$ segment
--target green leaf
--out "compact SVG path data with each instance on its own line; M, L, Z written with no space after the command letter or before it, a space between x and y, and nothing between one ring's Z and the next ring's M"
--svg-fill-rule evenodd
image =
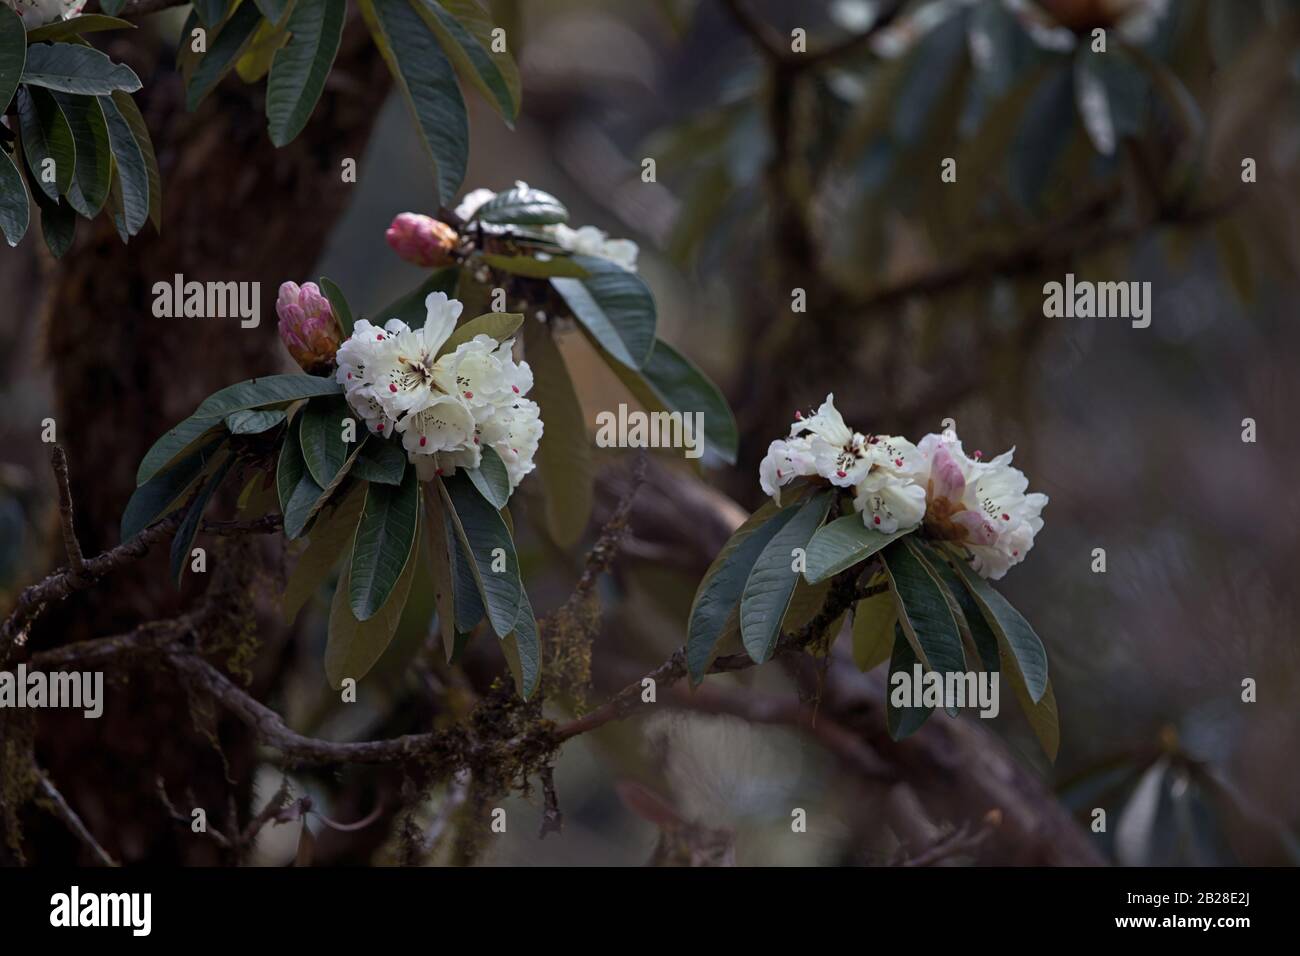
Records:
M227 456L217 467L213 475L203 486L190 506L176 533L172 543L170 552L171 574L178 587L190 562L191 546L199 528L203 513L212 495L220 485L235 460L233 456Z
M1000 671L1000 654L997 636L983 616L982 610L945 554L941 554L927 542L914 538L913 543L917 545L929 569L936 572L950 595L955 599L983 667L987 672L994 673Z
M452 297L455 293L458 277L458 269L448 268L433 273L414 290L375 314L374 323L381 326L390 319L397 319L404 322L413 329L423 327L427 317L425 302L428 295L441 291Z
M123 228L127 234L132 236L138 233L148 219L150 210L150 178L143 150L137 141L128 122L119 110L114 99L109 96L99 96L99 102L108 128L110 148L115 162L115 169L121 185L123 204Z
M238 410L290 402L325 395L336 395L342 392L341 386L331 379L298 373L289 373L254 378L223 388L203 401L193 414L194 418L212 418L223 417Z
M231 413L224 420L224 424L231 434L242 435L261 434L285 421L288 413L282 409L269 409L263 410L247 409Z
M266 77L270 70L276 54L290 39L287 22L278 24L263 18L259 23L249 43L236 62L235 70L240 79L251 86Z
M193 0L193 9L201 23L210 30L217 27L226 18L230 0Z
M723 637L728 631L738 629L738 609L743 589L756 560L769 541L797 513L795 508L780 509L774 502L768 501L751 515L733 534L706 572L696 592L689 617L687 644L687 664L692 681L697 684L702 681Z
M895 674L901 673L907 676L906 688L915 684L915 667L918 662L912 643L905 634L901 622L897 621L894 625L893 650L886 687L886 728L892 739L900 740L912 734L922 726L932 713L932 708L924 705L917 707L910 706L896 707L893 696Z
M255 3L247 1L240 4L222 24L215 36L209 38L206 52L198 62L186 86L186 99L187 109L192 112L234 66L249 44L261 19L261 15Z
M449 660L454 663L458 658L464 642L462 638L469 636L486 614L477 581L473 560L467 551L451 517L451 505L439 480L437 484L442 505L448 542L448 550L454 598L455 630L455 639Z
M1016 669L1022 677L1032 701L1036 703L1042 700L1048 684L1048 662L1046 652L1039 638L1025 619L1009 602L963 560L958 559L951 562L953 567L978 605L986 621L998 639L1000 649L1015 662Z
M600 353L636 399L650 412L663 411L703 414L704 440L727 463L735 464L738 447L738 433L734 416L721 393L702 371L663 340L657 340L649 360L639 373L618 362L609 361L609 355L601 348Z
M29 223L30 215L29 199L22 175L8 153L0 149L0 228L10 246L17 246L25 234Z
M255 0L257 6L267 21L273 24L280 23L291 0Z
M928 669L944 674L951 672L964 672L966 668L960 633L941 584L918 556L908 539L903 539L882 551L886 574L895 603L900 625L919 661Z
M396 439L382 439L372 435L364 444L351 469L351 474L358 479L394 486L401 484L408 464L407 454Z
M21 19L12 7L0 3L0 115L5 112L13 98L23 74L27 53L27 42L25 29Z
M434 35L415 6L421 0L358 0L363 16L413 116L425 147L434 166L435 205L450 202L459 190L464 176L468 151L468 121L465 107L452 66L441 50Z
M455 65L483 94L507 123L512 125L518 116L521 92L518 69L510 53L492 53L492 22L474 0L419 0L415 6L433 30L447 55Z
M142 153L148 178L149 208L149 218L156 230L161 231L161 181L156 157L150 136L142 114L130 95L121 91L115 91L111 96L114 104L128 125L134 138Z
M502 647L517 688L524 700L528 700L539 686L541 672L541 649L535 617L526 592L521 591L521 603L519 615L514 631L503 640Z
M550 283L568 306L579 323L601 347L618 361L632 369L640 369L647 363L655 346L656 311L653 297L643 280L610 261L594 257L574 256L573 260L590 273L586 279L552 278Z
M358 528L352 553L349 589L349 597L352 614L358 621L367 621L384 606L404 569L419 522L419 484L412 468L399 486L371 485Z
M313 527L306 546L289 577L281 603L281 609L285 621L290 624L308 599L315 593L331 570L352 544L367 495L367 484L358 483L339 503L321 513Z
M352 335L354 320L350 306L343 292L331 279L321 276L318 282L322 292L330 303L332 311L339 323L342 339L345 340Z
M100 0L100 9L110 16L115 16L122 11L126 4L127 0Z
M301 420L300 437L305 463L314 481L324 489L330 485L353 449L343 439L344 422L353 419L347 401L341 394L312 399L299 415ZM364 437L366 433L363 428L359 437Z
M94 218L106 202L111 182L112 157L106 120L96 97L55 93L54 97L72 130L75 146L75 168L73 181L66 195L71 207L86 218Z
M24 152L31 175L28 179L51 200L55 201L70 188L75 170L76 154L72 130L57 103L49 92L37 87L24 87L19 89L17 97L17 108ZM55 181L47 182L44 175L44 162L47 158L53 160Z
M448 526L442 496L432 482L422 485L422 497L424 508L424 541L432 579L434 603L437 614L438 627L446 658L449 662L454 654L457 625L455 601L455 581L454 568L456 544L454 534Z
M298 0L289 18L287 29L292 36L288 44L276 52L271 67L267 90L266 109L270 138L275 146L282 147L291 141L301 132L319 99L340 44L346 12L346 0Z
M485 334L503 343L514 335L523 322L523 314L489 312L468 321L456 328L440 348L438 355L453 353L460 345L470 341L477 335Z
M133 92L140 89L142 85L136 74L124 64L115 64L104 54L91 46L67 42L29 45L21 82L25 84L73 94L102 95L118 90Z
M55 203L49 200L43 192L37 191L33 194L41 210L41 222L43 237L51 253L56 259L62 256L70 246L75 236L76 213L65 199Z
M525 191L516 186L501 192L478 208L470 220L494 224L523 225L544 225L566 223L568 219L568 211L557 198L543 191L530 187Z
M781 625L800 574L792 569L793 549L806 547L816 531L824 522L833 499L832 492L823 492L799 506L797 511L768 542L759 555L745 583L740 605L741 636L746 650L755 662L762 663L771 657L781 633Z
M542 478L548 529L555 541L563 547L573 545L585 531L592 509L592 474L591 451L583 412L566 365L548 326L541 323L531 322L525 325L525 353L534 373L534 387L530 396L539 406L541 419L545 424L545 436L538 447L537 464Z
M485 253L481 255L482 261L493 268L511 274L534 278L570 277L575 278L585 278L588 274L585 269L566 256L554 256L545 260L539 259L531 255L509 255Z
M292 541L303 533L315 511L324 489L314 481L306 467L301 450L299 434L301 416L294 419L282 444L276 472L277 493L284 522L284 535Z
M895 541L917 529L911 528L890 534L884 534L866 527L861 514L856 512L836 519L820 529L809 544L805 576L810 583L819 582L860 563Z
M212 430L221 427L222 423L219 418L204 418L190 417L171 429L158 439L141 460L136 476L137 486L144 484L165 467L195 447Z
M27 34L27 43L33 43L57 40L68 36L122 29L135 29L135 24L117 17L98 14L88 14L50 23L34 29Z
M204 444L170 468L161 472L135 489L122 515L120 527L120 541L126 543L154 522L180 505L193 482L208 466L224 445L224 439L215 435Z
M418 562L414 557L418 534L412 536L409 553L405 556L403 569L385 604L367 621L357 621L349 605L351 571L348 567L341 576L332 604L324 663L327 677L332 687L338 689L347 677L358 681L367 674L392 641L404 611Z
M470 560L469 565L492 628L498 637L505 637L515 629L523 599L518 563L510 533L499 511L480 495L466 476L458 473L440 482L453 529ZM504 565L501 570L493 570L499 553L504 553Z
M482 447L480 467L473 469L467 469L466 473L472 483L482 496L498 510L505 507L510 496L509 476L505 465L495 450L490 447Z
M895 636L896 612L893 602L887 594L878 594L859 601L854 612L852 631L854 663L864 672L869 671L890 658Z

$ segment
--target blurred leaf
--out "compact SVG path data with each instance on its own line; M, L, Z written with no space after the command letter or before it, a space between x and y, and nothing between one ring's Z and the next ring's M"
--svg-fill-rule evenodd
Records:
M200 525L203 513L213 493L217 490L235 459L231 456L226 456L216 468L210 479L207 480L188 509L173 539L170 552L170 565L172 577L178 587L191 560L191 547Z
M230 0L193 0L193 9L201 23L210 29L217 27L226 16ZM247 4L252 7L254 3Z
M289 39L287 24L279 24L269 19L263 19L257 27L248 46L236 62L235 68L238 76L246 84L253 84L267 76L277 51L281 49Z
M1115 833L1115 848L1118 861L1121 865L1130 866L1150 865L1158 835L1157 828L1162 822L1160 813L1166 773L1169 765L1167 757L1159 757L1143 774L1133 794L1119 815Z
M583 278L588 275L587 271L567 256L553 256L545 260L539 259L532 255L506 255L486 253L481 256L484 262L493 268L511 274L534 278L568 277L575 278Z
M1214 238L1219 254L1221 271L1229 281L1236 294L1243 302L1248 303L1254 300L1254 277L1251 265L1249 249L1239 227L1231 219L1221 219L1214 225Z
M286 28L290 36L289 43L276 51L271 66L267 89L266 109L269 134L274 146L281 147L292 141L305 126L320 96L340 45L346 12L346 0L296 0Z
M855 664L864 672L869 671L890 658L894 641L897 616L894 605L888 594L879 594L859 601L854 612L853 625L853 656Z
M537 321L525 324L525 354L534 372L534 386L531 397L538 404L546 432L537 452L537 463L541 474L545 498L547 527L555 541L563 547L571 546L581 537L587 525L592 505L591 453L584 416L566 365L548 326Z
M313 527L306 548L298 559L289 577L281 602L281 609L285 622L291 623L307 600L315 593L342 556L350 550L366 499L368 485L359 481L338 504L322 512Z
M193 112L203 100L235 65L250 43L261 19L261 14L252 0L244 0L221 25L216 35L209 38L206 51L198 62L186 86L186 99L187 109Z
M909 689L915 686L916 666L919 662L914 651L913 642L908 640L900 619L895 621L893 629L893 646L886 688L886 726L891 739L901 740L914 733L924 724L932 712L932 708L924 705L918 707L908 706L899 707L894 704L895 674L905 674L908 681L901 686Z
M413 116L434 169L435 201L448 204L459 190L464 176L468 147L468 120L454 71L416 5L423 0L358 0L364 18Z
M455 295L459 270L452 267L434 272L414 290L375 314L373 323L381 326L390 319L397 319L404 322L413 329L423 327L427 318L426 297L435 292L443 292L450 296Z
M825 520L833 498L832 492L823 492L799 506L797 510L771 538L756 559L745 583L740 602L740 622L742 639L746 650L754 661L762 663L771 657L781 633L781 626L799 575L792 567L794 548L806 548L811 538Z
M1035 206L1075 129L1074 119L1072 74L1069 70L1061 69L1050 74L1031 94L1012 142L1010 157L1010 181L1013 192L1024 206L1031 208Z

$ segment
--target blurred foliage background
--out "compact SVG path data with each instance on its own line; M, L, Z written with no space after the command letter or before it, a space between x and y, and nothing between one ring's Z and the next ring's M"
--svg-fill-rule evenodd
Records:
M857 428L920 436L951 416L967 446L993 454L1013 446L1032 487L1052 498L1033 554L1003 584L1046 643L1061 713L1062 747L1056 767L1046 765L1012 706L995 729L1087 826L1096 807L1107 810L1107 832L1088 837L1113 862L1161 864L1294 864L1300 810L1296 566L1297 456L1284 430L1297 405L1294 308L1300 252L1300 4L1267 0L821 2L518 0L491 3L524 73L523 117L512 132L476 104L466 188L526 181L563 197L574 220L641 243L641 271L657 295L661 333L722 383L741 424L741 465L699 475L748 510L761 502L756 463L792 416L832 393ZM890 863L960 827L962 814L913 813L910 831L890 787L852 778L812 734L735 717L680 713L614 725L566 744L555 770L566 829L539 842L541 791L508 802L508 833L476 849L439 837L428 858L503 864L641 863L655 844L657 823L613 784L639 781L700 825L732 831L739 863ZM414 600L401 634L355 705L339 706L320 673L328 593L295 630L279 662L272 698L296 729L339 740L391 734L451 718L502 665L486 640L453 670L423 654L431 602ZM37 427L51 405L51 364L33 317L58 269L34 262L34 244L0 258L3 416L0 436L0 593L9 595L53 564L52 491ZM266 276L263 323L278 281L331 275L365 314L423 277L388 251L381 233L398 211L432 211L427 165L403 106L390 96L359 159L359 180L311 275ZM671 529L636 525L616 573L600 585L604 615L591 660L595 687L615 689L680 647L701 561L687 503L669 494L660 504ZM1123 319L1044 318L1043 283L1076 278L1152 282L1152 326L1135 330ZM520 554L539 615L561 603L581 564L521 527ZM363 817L384 788L360 769L292 778L337 820ZM589 415L627 399L576 335L564 345ZM396 840L372 829L368 836L320 832L321 861L391 862ZM711 680L754 695L791 694L801 675L775 666ZM439 789L414 817L432 836L459 806L455 785ZM259 861L280 864L294 856L296 826L265 830ZM995 837L949 859L1023 860ZM616 478L625 467L617 451L596 450L597 467ZM171 42L181 18L167 15L148 27ZM808 810L808 834L791 834L790 808ZM256 791L269 797L281 775L263 766ZM694 480L682 461L662 457L663 472ZM790 53L794 29L806 30L808 55ZM103 407L94 427L130 429ZM241 213L249 231L276 208ZM792 290L806 290L808 312L791 311ZM1107 52L1092 51L1095 26L1107 29ZM944 159L956 159L956 183L940 181ZM1242 703L1243 679L1257 682L1258 701ZM1258 442L1242 442L1244 418L1257 422ZM132 323L154 322L143 294ZM643 159L655 159L656 182L641 180ZM1095 548L1105 549L1106 573L1093 573ZM857 41L883 15L891 26Z

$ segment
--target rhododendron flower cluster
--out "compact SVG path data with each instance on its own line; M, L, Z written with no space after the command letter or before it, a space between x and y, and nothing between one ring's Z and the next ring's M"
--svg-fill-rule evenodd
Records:
M972 566L981 575L996 580L1025 558L1043 524L1041 514L1049 499L1041 493L1027 493L1027 478L1011 464L1013 450L986 461L979 451L967 456L954 431L926 435L917 445L899 436L861 434L847 426L830 396L810 417L797 413L788 438L773 441L760 465L760 483L764 492L780 503L781 488L800 477L818 477L853 493L853 508L861 514L866 527L888 534L918 528L928 537L958 543L970 553Z
M352 336L338 349L336 379L344 388L349 403L373 434L386 437L398 434L422 481L463 468L478 468L485 445L492 448L505 463L512 490L534 467L533 461L543 429L537 403L524 397L534 382L529 364L513 360L513 339L502 342L482 333L440 354L460 318L463 304L438 291L426 297L427 322L417 330L394 318L380 328L363 319L356 322Z

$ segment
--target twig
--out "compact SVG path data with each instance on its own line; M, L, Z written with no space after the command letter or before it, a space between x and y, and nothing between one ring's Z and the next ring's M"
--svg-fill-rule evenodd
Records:
M84 575L85 561L75 530L73 506L70 486L67 457L61 445L55 444L51 453L52 467L55 475L58 491L61 526L65 549L69 560L70 572L74 580L79 579Z
M558 802L558 795L555 787L553 765L547 764L539 774L543 790L544 810L538 839L544 839L550 833L562 834L563 826L563 815Z
M38 772L40 780L39 787L42 794L50 805L51 812L66 824L68 828L92 853L100 865L108 867L115 867L119 865L100 845L43 770Z

